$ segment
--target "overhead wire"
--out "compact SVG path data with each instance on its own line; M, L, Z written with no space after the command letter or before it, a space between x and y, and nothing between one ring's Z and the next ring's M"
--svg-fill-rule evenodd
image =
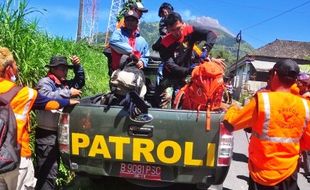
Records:
M310 3L310 0L308 0L296 6L281 12L282 13L280 13L269 18L263 20L255 24L249 25L251 26L244 27L244 28L240 30L243 31L243 32L258 26L270 21L283 15L293 11ZM182 1L186 4L195 10L202 13L201 8L199 8L195 6L195 7L191 4L186 1ZM221 1L223 3L227 3L229 2ZM259 41L261 41L260 39Z
M307 1L301 4L289 9L282 12L276 15L266 19L255 24L249 26L242 29L242 31L248 30L257 26L263 24L272 20L281 16L290 12L294 11L294 10L304 6L310 3L310 0Z

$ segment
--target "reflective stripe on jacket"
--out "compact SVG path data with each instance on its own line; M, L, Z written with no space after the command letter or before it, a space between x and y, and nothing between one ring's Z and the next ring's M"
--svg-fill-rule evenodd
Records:
M306 100L290 93L280 92L263 93L257 93L257 120L253 124L251 141L249 147L249 168L250 174L254 181L263 185L272 186L277 184L293 174L297 167L300 150L300 141L305 129L308 125L310 119L309 102Z
M23 87L13 99L11 102L11 106L15 115L17 123L17 140L20 145L21 143L21 156L24 157L30 157L31 155L31 150L29 144L30 144L29 133L30 121L29 114L37 96L37 91L27 87ZM0 80L0 93L4 93L11 89L15 85L13 82L5 80Z

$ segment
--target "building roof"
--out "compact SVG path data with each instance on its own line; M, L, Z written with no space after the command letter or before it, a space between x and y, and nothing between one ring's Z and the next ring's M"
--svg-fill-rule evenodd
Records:
M280 58L305 59L305 57L310 57L310 42L302 42L296 41L282 40L276 39L276 40L262 47L255 50L251 55L256 56L264 56Z
M273 66L277 63L276 62L264 61L258 60L254 60L250 62L254 67L257 72L268 72L271 68L272 70Z

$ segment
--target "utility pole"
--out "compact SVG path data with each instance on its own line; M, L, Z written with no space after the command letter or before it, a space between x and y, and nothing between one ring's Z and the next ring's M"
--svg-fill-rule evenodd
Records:
M242 42L241 29L240 32L237 34L236 39L237 44L238 42L237 57L235 65L235 76L237 73L237 65L239 60L240 48L241 40Z
M95 38L98 33L97 34L98 24L98 8L99 0L80 0L79 15L78 26L77 37L77 41L81 40L81 39L85 40L90 44L96 42Z
M239 83L239 76L237 76L238 63L239 59L240 49L241 40L242 42L241 30L240 30L235 39L236 39L236 41L238 44L237 55L237 59L235 63L235 68L233 81L233 85L234 87L238 87L238 84L236 83ZM236 98L239 99L239 97ZM234 94L235 96L235 93Z
M82 36L82 29L83 17L84 1L85 0L80 0L79 9L78 25L77 32L77 36L76 41L80 41Z
M237 35L236 37L236 41L238 44L237 54L237 58L236 62L238 62L239 58L240 48L241 40L242 42L241 29L240 31Z

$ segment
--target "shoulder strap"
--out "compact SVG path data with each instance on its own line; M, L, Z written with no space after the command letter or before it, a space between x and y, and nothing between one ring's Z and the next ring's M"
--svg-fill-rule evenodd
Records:
M148 113L148 108L151 107L147 104L146 103L137 93L138 92L132 91L130 92L129 93L130 97L132 102L133 103L135 104L137 108L139 108L142 113Z
M5 105L9 104L10 102L22 88L23 87L17 86L15 86L8 91L2 94L0 94L0 101Z

